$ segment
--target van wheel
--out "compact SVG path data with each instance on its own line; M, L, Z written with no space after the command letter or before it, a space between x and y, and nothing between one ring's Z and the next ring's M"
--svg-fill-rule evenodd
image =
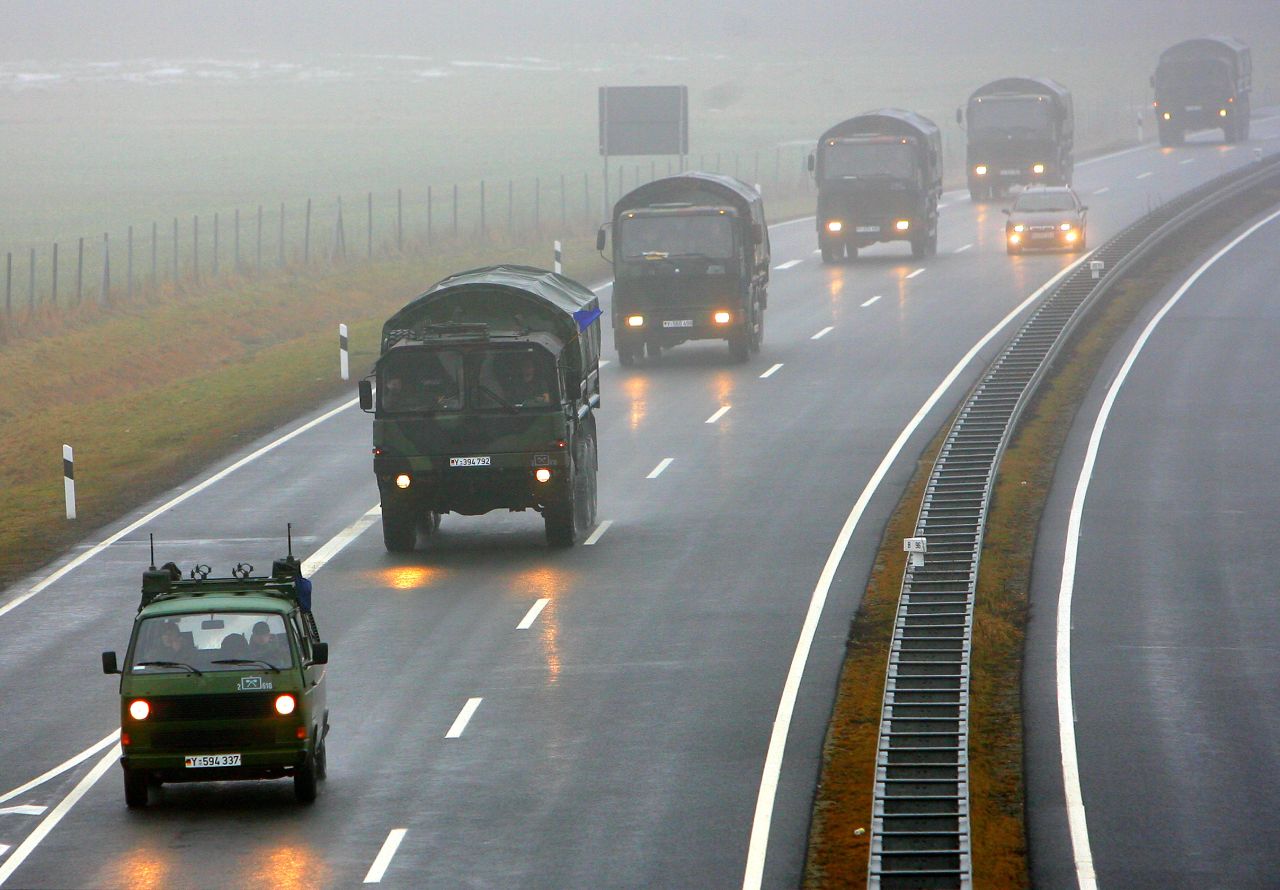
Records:
M327 778L327 744L322 738L318 744L315 760L315 772L317 779L323 780Z
M402 513L384 511L382 518L382 524L384 544L387 551L393 553L403 553L412 552L416 546L417 523Z
M149 789L146 775L127 767L123 767L125 800L127 807L135 809L147 807Z
M295 798L299 803L310 804L316 800L318 788L317 779L317 768L315 756L309 752L302 765L295 769L294 776L294 786Z

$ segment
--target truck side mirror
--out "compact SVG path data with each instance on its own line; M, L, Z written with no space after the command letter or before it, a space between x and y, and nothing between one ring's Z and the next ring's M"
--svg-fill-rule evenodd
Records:
M1001 212L1006 216L1011 215L1011 212L1009 208L1002 208Z
M602 252L606 245L607 236L604 226L601 226L598 230L596 238L596 248L598 252Z
M311 663L315 665L326 665L329 660L329 644L325 642L312 643L312 656Z
M807 158L807 168L810 173L815 172L816 165L815 154L811 152Z
M104 674L116 674L120 673L118 666L116 651L105 651L101 653L102 665Z
M957 124L962 126L963 122L963 109L957 107L955 114L955 119Z
M752 228L753 242L758 245L763 243L764 239L763 229L760 223L754 223Z
M373 395L372 382L367 379L363 379L358 382L359 403L362 410L367 412L373 410Z

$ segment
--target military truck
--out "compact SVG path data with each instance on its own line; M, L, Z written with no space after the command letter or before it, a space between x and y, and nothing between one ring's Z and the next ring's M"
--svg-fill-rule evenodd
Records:
M942 190L942 148L939 128L925 116L899 109L887 108L868 112L840 122L824 132L807 162L818 188L817 221L818 240L824 264L857 257L858 249L878 242L909 241L915 258L936 254L939 198Z
M999 197L1012 185L1048 184L1071 185L1073 173L1074 118L1072 96L1066 87L1047 77L1010 77L996 80L979 87L968 99L967 110L957 109L956 119L967 131L966 165L969 194L972 200Z
M498 509L541 512L549 545L570 547L595 523L597 466L596 409L600 407L598 298L590 290L562 275L526 266L496 265L457 274L442 280L394 314L383 326L380 356L371 375L358 383L361 408L373 414L374 470L381 498L383 539L388 552L407 552L438 529L442 514L480 515Z
M1249 47L1232 37L1206 37L1186 40L1162 52L1150 82L1155 92L1154 105L1160 142L1163 146L1182 145L1188 131L1222 128L1227 143L1248 139L1251 108L1251 55Z
M692 172L651 181L624 195L613 207L612 219L597 232L597 250L604 251L610 227L613 233L612 256L615 276L611 317L615 345L621 365L629 366L646 353L655 358L662 350L690 340L725 339L734 360L744 362L762 346L770 264L770 245L762 198L758 190L735 178L711 173Z
M146 807L150 788L165 783L292 777L296 799L307 804L314 800L327 768L326 741L329 725L325 680L329 644L321 641L310 606L309 583L301 584L296 559L276 559L270 576L254 576L252 565L239 564L228 577L210 577L209 565L196 565L185 580L175 565L143 571L141 600L122 668L114 651L102 652L103 672L120 675L121 757L126 805L132 808Z

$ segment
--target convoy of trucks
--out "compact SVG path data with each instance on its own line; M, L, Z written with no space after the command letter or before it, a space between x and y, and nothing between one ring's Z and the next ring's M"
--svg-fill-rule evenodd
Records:
M807 162L819 189L816 221L822 260L826 263L856 257L859 248L880 242L909 240L914 258L936 254L939 198L942 190L942 152L940 130L933 121L913 112L887 107L844 120L824 132Z
M615 345L621 365L631 365L643 355L656 356L664 349L689 340L726 339L733 359L744 362L761 347L770 267L769 235L761 195L755 188L731 176L694 172L654 180L627 193L614 205L611 221L599 229L596 248L603 252L612 228L612 259L615 277L611 318Z
M957 109L956 122L967 127L966 164L968 188L972 200L999 197L1012 185L1049 184L1070 185L1073 173L1074 113L1071 93L1066 87L1047 77L1009 77L994 80L976 89L969 97L966 110Z
M1182 145L1187 131L1222 128L1226 142L1231 143L1248 138L1249 133L1252 66L1250 48L1232 37L1202 37L1179 42L1162 53L1150 82L1155 92L1154 105L1160 142L1164 146Z

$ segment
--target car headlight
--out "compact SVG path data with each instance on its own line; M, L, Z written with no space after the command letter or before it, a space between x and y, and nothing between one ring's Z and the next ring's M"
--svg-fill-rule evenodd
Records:
M977 165L974 169L975 175L980 176L984 176L988 173L988 169L986 165Z
M1223 108L1219 110L1219 116L1225 118L1227 115L1227 109Z
M1022 224L1015 224L1012 231L1020 233L1025 230L1025 226Z
M1071 230L1072 226L1071 222L1062 222L1059 227L1063 232Z
M827 222L826 227L827 231L833 233L838 233L842 231L842 222L838 220L832 220Z
M1167 111L1162 114L1163 120L1167 121L1171 120L1171 113Z

